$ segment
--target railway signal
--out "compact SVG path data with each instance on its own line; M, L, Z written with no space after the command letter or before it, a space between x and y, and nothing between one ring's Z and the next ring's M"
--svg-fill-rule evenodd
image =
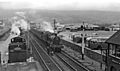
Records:
M82 35L81 33L82 39L82 60L84 60L84 54L85 42L84 43L85 33L84 35L85 28L84 21L83 24L81 27L83 31Z
M57 23L56 19L55 18L53 24L54 22L54 33L58 32L57 31L56 23Z

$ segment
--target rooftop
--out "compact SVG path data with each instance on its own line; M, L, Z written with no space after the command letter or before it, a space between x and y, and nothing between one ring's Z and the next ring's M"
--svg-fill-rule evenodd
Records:
M105 41L108 43L120 45L119 41L120 43L120 30L115 33L108 39Z

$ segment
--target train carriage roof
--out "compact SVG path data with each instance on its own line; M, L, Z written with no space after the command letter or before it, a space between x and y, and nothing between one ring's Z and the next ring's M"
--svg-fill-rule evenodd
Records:
M104 42L110 37L88 37L87 40L99 42Z

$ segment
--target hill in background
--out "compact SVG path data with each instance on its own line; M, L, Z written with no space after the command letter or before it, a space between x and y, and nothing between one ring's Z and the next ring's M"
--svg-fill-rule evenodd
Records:
M89 23L96 24L109 24L116 23L120 23L120 12L114 12L100 11L37 11L36 15L39 17L46 19L57 18L58 21L64 23L80 23L84 21Z
M80 23L84 21L91 24L109 24L120 23L120 12L103 11L86 11L72 10L68 10L64 11L60 10L35 10L27 9L21 10L23 9L19 10L5 10L1 9L0 14L0 18L3 19L1 18L11 17L15 15L15 12L19 11L23 11L27 12L27 17L31 20L41 19L44 20L48 21L53 22L54 17L56 20L57 18L57 21L62 23L65 24L76 24ZM32 11L35 13L30 13L30 11Z

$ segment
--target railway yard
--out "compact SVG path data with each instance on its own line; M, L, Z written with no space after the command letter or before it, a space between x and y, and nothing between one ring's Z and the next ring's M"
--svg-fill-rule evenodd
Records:
M120 0L102 0L98 1L94 0L0 0L0 71L120 71L120 4Z
M33 49L34 52L32 53L36 53L35 52L37 53L33 55L39 55L37 57L41 58L41 59L43 63L42 64L44 69L45 67L45 70L54 71L91 71L91 70L87 68L82 65L77 61L67 54L68 53L62 52L57 54L56 52L53 56L49 56L47 53L46 48L43 42L41 41L40 40L42 39L38 38L40 39L39 41L38 39L34 37L34 41L31 41L33 45L32 49ZM30 36L31 40L33 39L33 36Z
M91 62L84 60L81 59L81 55L77 52L64 45L64 49L62 49L61 53L56 53L52 55L50 55L47 53L47 49L46 49L47 47L45 43L40 37L41 36L38 36L42 34L38 33L38 31L32 30L29 33L29 35L27 32L25 36L28 41L30 45L29 46L31 50L30 53L31 51L33 58L34 56L34 60L39 62L40 67L43 68L40 70L47 71L96 71L94 70L98 71L102 71L99 67L97 70L93 63L95 62ZM6 70L7 71L14 71L12 70L10 69L13 69L12 66L10 67L9 65ZM23 71L24 70L24 67L23 68L23 70L20 68L19 67L21 66L19 66L15 69L14 69L15 71L20 70L18 69L22 70ZM2 69L4 70L6 68L4 65ZM28 68L29 70L29 66L28 64ZM13 67L15 67L14 64ZM34 66L34 63L33 64Z
M48 64L50 64L50 65L54 63L50 63L52 62L56 63L54 64L57 65L58 69L66 71L93 71L95 70L100 71L104 71L104 66L104 64L102 69L100 69L100 64L97 62L93 60L94 61L90 60L92 61L86 61L91 59L82 60L81 58L81 54L77 53L77 52L72 50L68 47L64 46L65 47L62 51L61 53L56 53L52 56L49 56L47 53L46 47L48 47L43 44L46 44L41 41L41 38L38 37L41 37L36 35L41 35L37 33L33 33L35 34L29 38L33 39L33 37L34 37L34 42L35 44L32 43L34 48L31 49L36 50L36 52L39 52L35 54L34 55L40 55L37 57L42 57L41 58L43 61L42 65L44 63L45 66L43 67L44 69L47 65L48 70L49 69L49 65ZM37 47L42 48L41 50L44 50L41 54L39 54L40 52L40 50L37 50ZM49 59L45 57L50 57L50 59ZM47 60L51 60L52 58L52 61L47 61ZM42 53L45 52L45 54ZM48 59L46 60L45 60L43 59ZM35 38L34 36L36 36ZM32 40L31 42L33 42ZM34 45L36 44L36 46ZM37 59L39 58L35 58ZM52 68L51 66L50 68ZM56 69L55 67L54 69ZM45 55L47 56L44 56ZM95 66L96 65L98 66Z
M84 60L82 60L81 51L81 44L73 43L75 42L70 41L70 39L69 35L73 33L71 33L67 34L63 32L64 33L58 34L61 35L66 36L62 38L62 43L64 47L61 51L61 53L48 54L47 51L47 47L48 47L46 42L45 42L41 36L42 34L41 32L37 30L31 29L30 31L26 32L24 37L27 39L27 44L29 44L29 48L27 49L30 49L31 56L35 59L32 60L34 61L27 64L25 63L16 65L13 63L12 65L6 64L8 65L4 64L6 65L1 65L1 67L0 67L2 71L105 71L105 65L106 64L102 63L102 69L101 66L101 62L93 59L89 58L90 57L86 55ZM10 41L10 37L13 37L11 36L10 35L6 41L8 42ZM111 32L109 35L109 36L115 33L116 32ZM78 47L77 52L75 48L71 48L73 47ZM98 50L96 54L99 53L99 50ZM3 61L5 60L1 58L2 62ZM89 51L86 49L85 47L86 51ZM102 33L104 34L107 32ZM5 52L2 53L5 54Z

